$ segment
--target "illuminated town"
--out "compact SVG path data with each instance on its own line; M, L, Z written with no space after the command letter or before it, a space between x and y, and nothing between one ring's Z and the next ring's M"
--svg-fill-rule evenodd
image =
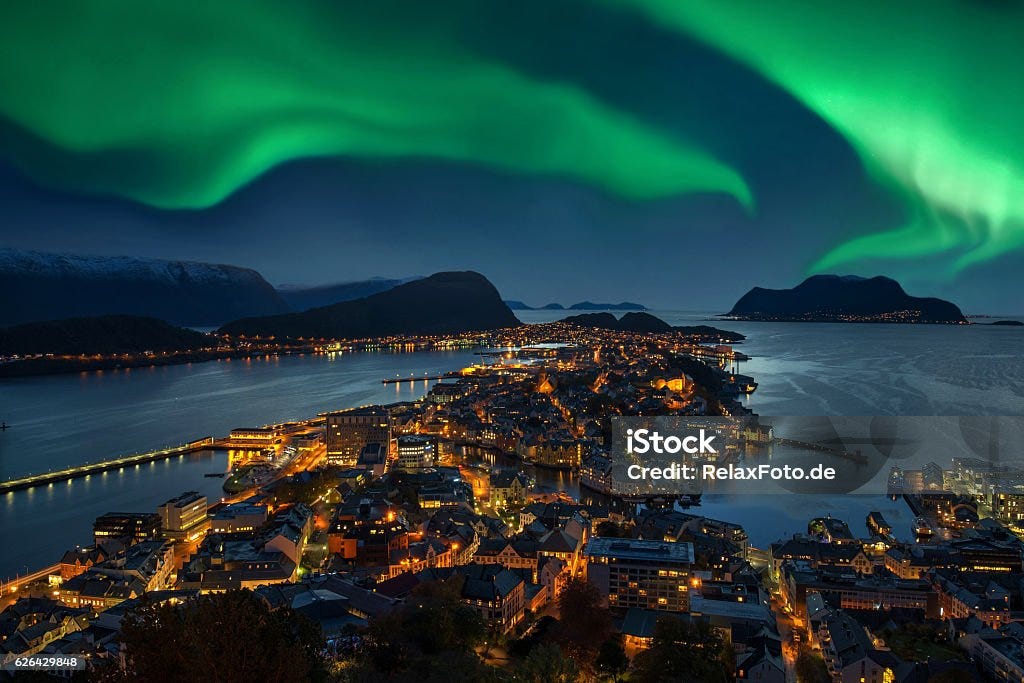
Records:
M381 382L423 386L422 397L390 404L347 407L286 424L244 427L162 451L2 483L5 492L42 486L211 447L229 452L219 501L190 490L144 510L112 510L94 520L93 535L43 569L4 584L0 636L7 656L80 655L98 672L125 657L122 625L138 605L176 605L244 590L269 612L300 616L315 624L323 640L316 659L334 680L359 680L388 669L375 656L385 626L396 646L430 649L411 625L425 605L465 609L479 629L458 642L471 656L469 679L552 680L537 671L557 672L558 680L648 680L669 652L684 652L694 680L875 682L926 681L943 672L979 672L996 680L1024 680L1024 571L1020 535L1024 530L1024 471L967 457L917 470L891 469L889 492L904 499L915 516L912 544L876 511L865 520L871 537L857 538L845 521L807 509L807 533L756 549L740 523L701 515L700 498L622 499L609 487L609 418L616 416L752 416L739 398L756 390L756 379L737 372L746 355L733 348L737 336L709 328L643 333L591 328L563 322L452 336L309 342L302 353L335 354L456 347L477 349L478 363L438 377L382 377ZM577 479L579 496L541 482L545 471ZM292 352L269 341L230 340L233 349L251 343L262 353Z

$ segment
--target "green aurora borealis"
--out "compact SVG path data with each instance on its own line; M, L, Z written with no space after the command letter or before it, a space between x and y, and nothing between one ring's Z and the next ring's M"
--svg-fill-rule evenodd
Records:
M718 0L625 0L622 4L640 7L656 20L692 34L759 70L795 95L834 126L855 146L870 173L904 198L911 220L905 227L860 237L835 247L812 267L822 272L863 257L909 257L956 249L960 251L954 270L1024 245L1024 81L1020 63L1024 49L1024 3L939 0L887 3L859 2L722 2Z
M138 154L141 162L114 165L107 176L67 174L27 153L16 161L31 174L50 182L123 195L165 209L210 207L277 164L294 158L334 155L374 158L429 157L477 162L519 172L560 174L595 184L627 197L643 199L694 191L721 191L747 204L751 198L742 178L690 142L671 138L608 107L570 84L538 81L461 51L424 28L381 25L355 11L236 0L166 3L101 0L72 3L26 3L6 10L0 33L6 56L0 63L0 109L9 119L71 155Z
M445 13L472 11L472 4L420 8L423 16L369 9L357 3L212 2L129 2L122 0L7 3L0 12L0 115L15 131L0 154L38 183L74 192L116 196L165 209L206 209L282 163L308 157L347 157L385 163L432 158L475 165L513 174L562 178L599 188L631 203L695 193L720 193L733 198L756 216L759 190L739 168L732 168L706 140L657 125L608 101L569 78L544 77L459 42ZM761 75L826 122L854 148L871 180L893 197L907 217L903 225L863 225L858 237L840 236L808 268L819 272L858 262L947 255L947 276L1024 246L1024 78L1021 68L1024 4L1009 2L922 1L901 3L725 2L714 0L593 0L593 13L637 13L664 29L698 41ZM698 103L690 106L712 122L717 112Z

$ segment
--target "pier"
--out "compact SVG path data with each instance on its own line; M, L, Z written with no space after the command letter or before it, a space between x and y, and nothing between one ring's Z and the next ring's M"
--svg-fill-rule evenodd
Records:
M0 495L18 490L28 489L63 481L85 477L90 475L174 457L214 447L214 437L207 437L181 445L122 457L14 479L0 482Z
M787 446L808 450L818 451L833 455L861 464L866 464L870 460L860 450L852 451L832 447L817 443L805 442L793 439L776 437L772 439L772 443Z
M407 382L428 381L442 380L456 378L460 376L458 373L452 372L436 375L427 375L425 374L421 376L411 375L407 377L386 378L382 380L382 384L398 384Z

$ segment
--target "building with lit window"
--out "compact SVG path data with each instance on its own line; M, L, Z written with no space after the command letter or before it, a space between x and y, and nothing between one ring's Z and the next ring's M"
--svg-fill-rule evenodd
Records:
M161 520L160 515L153 513L136 513L110 512L96 518L93 525L95 542L98 544L114 538L123 540L128 544L159 538L161 529Z
M266 506L246 503L233 503L225 506L216 511L211 517L210 529L212 534L228 534L253 532L262 527L268 518L268 511Z
M1024 526L1024 484L1015 484L1013 485L1000 485L993 490L988 501L995 518L1002 522L1019 527Z
M206 496L194 491L189 491L167 501L158 508L164 536L171 539L186 539L193 540L203 533L207 527L207 516L208 502Z
M233 448L268 448L280 443L282 439L282 430L278 427L242 427L231 429L229 436L229 446Z
M368 407L329 413L325 416L326 442L326 458L329 465L355 466L364 447L369 443L379 443L389 450L392 434L392 422L388 410L381 406Z
M587 579L605 596L611 608L637 608L676 612L689 611L690 574L694 559L693 544L682 542L594 537L589 540L585 549Z
M434 466L436 460L437 442L436 437L424 435L404 435L397 438L398 466L407 471L415 471L424 469Z

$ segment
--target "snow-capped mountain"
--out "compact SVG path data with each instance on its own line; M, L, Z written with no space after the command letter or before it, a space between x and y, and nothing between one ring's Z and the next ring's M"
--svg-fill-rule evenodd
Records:
M0 325L81 316L124 314L153 316L180 325L215 326L241 317L285 312L289 308L270 284L255 270L227 265L114 256L84 256L0 248Z

